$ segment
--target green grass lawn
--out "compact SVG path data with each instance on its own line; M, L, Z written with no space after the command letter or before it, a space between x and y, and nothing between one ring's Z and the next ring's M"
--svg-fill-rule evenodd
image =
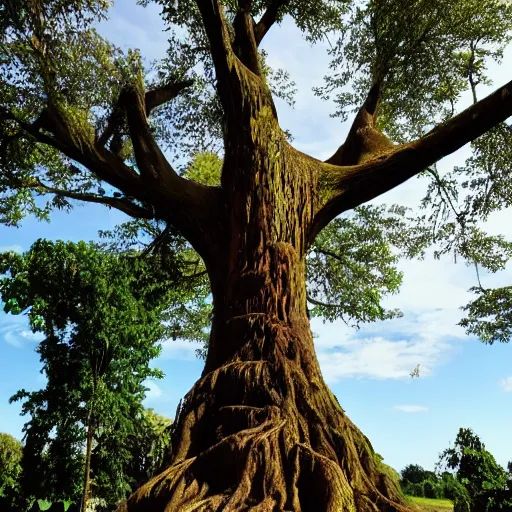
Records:
M432 512L448 512L453 510L453 504L450 500L442 499L430 499L418 497L407 496L406 498L408 502L417 506L417 511Z

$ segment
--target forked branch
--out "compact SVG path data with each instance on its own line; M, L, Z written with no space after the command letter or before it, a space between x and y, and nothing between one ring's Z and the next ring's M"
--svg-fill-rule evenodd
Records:
M381 81L376 81L370 89L364 102L354 120L345 142L338 149L325 163L341 166L355 165L371 159L375 157L379 154L390 149L393 145L391 141L376 128L376 123L381 92Z
M255 30L255 39L258 47L267 33L277 20L280 9L287 4L290 0L271 0L266 10L259 21L256 25Z
M145 110L148 117L154 109L174 99L185 89L189 87L193 84L193 80L182 80L168 83L162 86L150 90L145 93ZM119 100L114 106L110 115L107 121L107 125L104 131L97 139L97 145L104 146L108 141L121 126L123 122L125 111L124 106L121 101L122 95L121 93Z
M18 124L25 134L32 137L39 142L57 149L70 159L77 162L89 170L98 180L106 182L121 191L127 197L133 197L137 202L125 198L107 197L101 195L53 189L35 181L27 186L32 188L79 200L104 204L118 209L136 218L159 218L172 223L203 257L211 257L212 240L219 239L218 206L218 191L216 187L208 187L180 177L169 164L153 137L147 120L145 98L142 88L133 87L124 91L122 102L126 109L129 129L139 173L124 163L121 157L94 143L79 145L75 144L67 119L50 107L33 125L16 118L11 112L2 112L1 118L13 120ZM137 203L152 204L151 213Z
M196 0L210 45L210 49L215 69L219 99L223 107L227 130L231 129L235 133L240 133L240 123L247 123L246 109L251 109L255 102L254 98L266 94L260 77L259 60L252 16L251 12L252 4L251 0L240 0L237 4L237 12L234 23L235 37L233 41L232 33L224 14L221 0Z
M310 242L336 216L376 197L388 191L419 173L436 162L477 138L512 115L512 80L487 97L468 108L461 113L434 129L418 140L389 150L377 157L359 164L340 166L325 163L320 178L320 186L326 200L316 215L309 237Z
M154 138L147 118L146 111L145 95L142 84L134 84L123 91L120 99L121 103L126 109L129 132L133 147L135 159L141 176L144 182L148 184L153 184L158 181L162 181L163 178L170 179L178 178L177 174L166 159Z
M252 5L252 0L238 0L238 10L235 16L233 24L235 31L234 49L241 62L252 72L258 76L261 72L259 62L259 58L257 45L255 37L254 26L254 20L251 13Z

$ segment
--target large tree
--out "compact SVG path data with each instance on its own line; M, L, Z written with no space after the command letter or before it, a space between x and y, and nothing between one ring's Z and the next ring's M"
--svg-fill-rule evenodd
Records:
M97 34L92 23L106 14L107 0L7 0L0 9L2 38L1 127L2 150L0 191L3 195L2 219L15 224L27 211L45 217L52 207L68 207L70 199L105 204L136 218L163 220L183 235L202 258L210 280L214 309L205 367L202 376L185 398L175 422L172 459L167 469L135 493L126 503L127 510L359 510L407 510L396 483L384 470L366 437L352 424L323 380L315 354L307 310L306 259L314 240L336 218L425 171L432 177L433 234L444 242L440 251L453 250L472 261L486 260L479 247L502 246L500 240L485 237L474 225L473 213L507 203L506 157L494 165L467 164L469 215L446 215L455 181L442 179L434 163L487 132L496 141L490 154L509 151L510 127L503 123L512 113L512 81L479 101L476 86L486 80L486 62L499 57L510 36L512 15L509 3L496 0L414 0L371 0L359 2L336 0L159 0L170 33L167 58L145 76L138 51L124 54ZM279 122L273 97L289 98L290 88L285 71L270 70L260 47L266 36L288 15L309 40L331 39L332 71L319 95L335 95L340 116L355 108L356 115L345 141L325 163L295 149ZM220 185L204 185L183 176L168 160L173 150L188 154L212 148L223 155ZM473 93L474 105L455 115L456 101L466 89Z

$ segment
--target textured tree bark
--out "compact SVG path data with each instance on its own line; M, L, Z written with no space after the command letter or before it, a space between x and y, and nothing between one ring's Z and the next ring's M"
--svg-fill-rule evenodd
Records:
M209 350L203 376L188 394L176 421L173 458L168 469L136 492L121 509L132 511L237 510L350 511L406 510L396 483L387 476L364 435L351 423L323 381L315 354L307 316L304 274L306 249L316 236L333 218L396 187L512 115L512 82L507 83L492 94L415 141L395 147L376 127L382 67L374 77L375 81L343 146L326 162L320 162L291 148L281 130L256 50L267 32L279 19L288 0L269 0L258 24L252 19L253 1L227 2L237 12L231 24L224 14L222 0L195 0L208 40L225 126L225 157L221 187L207 187L182 178L171 166L154 138L147 117L154 108L170 100L191 82L176 82L145 92L141 79L125 86L102 134L96 138L93 126L78 131L75 122L52 100L33 124L17 117L16 112L0 112L2 119L15 121L26 134L85 167L98 179L124 192L121 198L48 187L35 178L22 187L114 207L136 218L158 218L176 227L204 260L211 280L215 310ZM138 170L122 160L114 133L125 114Z
M296 512L383 511L406 511L398 486L382 469L367 438L352 424L323 380L315 354L306 308L305 261L307 238L319 201L317 196L318 162L291 148L279 127L269 92L263 89L240 112L240 130L228 133L222 185L226 226L223 258L207 262L214 298L214 318L207 360L202 377L187 395L176 419L173 443L173 459L169 468L137 491L121 509L131 511L292 511Z

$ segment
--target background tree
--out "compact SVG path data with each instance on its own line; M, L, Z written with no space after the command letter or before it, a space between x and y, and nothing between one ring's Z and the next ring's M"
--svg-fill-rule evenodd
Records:
M172 420L155 413L152 409L144 410L144 420L137 425L137 429L134 434L130 439L129 448L131 455L131 460L130 467L127 473L134 483L132 486L135 489L148 481L162 470L165 466L171 452L171 434Z
M142 409L127 430L120 435L112 431L102 430L96 437L97 446L93 452L91 463L91 471L95 477L93 482L97 504L95 509L109 512L120 499L146 482L163 468L164 461L170 449L170 433L172 421L149 410Z
M10 400L23 400L23 414L30 414L30 419L24 428L26 442L23 461L24 469L23 480L25 495L54 500L73 499L76 503L82 493L83 510L89 495L91 456L94 460L94 494L112 506L132 488L126 469L131 462L131 455L126 446L128 440L146 419L141 404L146 390L144 383L149 378L161 378L161 372L148 366L160 352L159 340L163 337L162 312L168 305L171 283L163 278L155 285L147 286L144 279L149 271L154 276L154 262L133 257L105 254L84 243L75 244L40 240L24 255L9 253L0 256L0 273L8 273L0 282L0 292L6 311L16 314L27 311L33 331L44 333L45 338L37 348L47 380L46 388L35 392L20 391Z
M423 467L414 464L410 464L404 468L401 472L401 478L404 483L409 482L415 484L421 483L428 478L427 471Z
M5 433L0 433L0 505L7 510L7 507L11 505L19 491L19 480L22 468L21 462L23 451L23 447L21 442L10 435Z
M446 449L440 456L439 464L455 471L457 480L464 486L466 493L455 494L455 509L459 511L498 511L510 509L512 505L512 487L506 471L497 463L492 455L486 450L484 445L476 434L470 429L460 428L453 447Z
M397 483L384 471L365 436L350 421L322 380L309 327L306 285L306 261L317 235L334 219L421 173L430 178L424 220L432 235L419 237L420 243L436 242L439 255L450 251L492 271L499 270L510 255L510 245L499 237L488 237L475 223L485 210L463 220L451 210L453 192L465 183L440 176L434 164L446 155L485 134L496 134L504 141L510 131L503 123L512 113L512 83L506 84L479 102L475 89L486 80L486 64L499 58L511 35L512 7L498 0L416 1L246 1L199 0L161 3L169 31L169 52L154 73L145 74L138 51L123 53L94 32L93 23L105 15L108 4L102 0L34 3L6 1L0 13L2 36L2 159L1 164L2 221L15 225L26 212L45 217L53 207L68 207L72 199L113 206L135 218L161 221L173 226L201 256L208 274L213 298L213 320L203 376L187 396L174 426L172 459L169 468L134 495L126 505L130 510L195 508L202 509L377 510L406 510ZM273 97L288 99L292 91L283 71L269 69L259 48L267 33L288 15L311 41L333 39L331 72L319 94L334 97L341 117L356 111L347 139L325 163L292 148L289 134L280 128ZM211 147L223 155L220 186L206 185L182 176L166 159L162 147L186 157ZM492 205L506 205L509 181L478 160L459 174L469 178L469 205L487 196L479 180L494 184ZM332 265L348 269L359 247L350 246L331 257ZM474 105L455 116L455 102L466 91L474 95ZM323 315L331 310L327 292L314 298ZM351 313L351 298L340 286L341 304ZM374 305L378 293L356 295ZM358 237L347 237L351 244L363 244L365 228ZM376 289L397 286L393 277ZM362 280L360 265L350 275ZM371 313L378 318L385 313L374 306ZM497 147L507 161L506 143ZM324 256L333 248L323 244ZM479 174L474 187L470 176Z

